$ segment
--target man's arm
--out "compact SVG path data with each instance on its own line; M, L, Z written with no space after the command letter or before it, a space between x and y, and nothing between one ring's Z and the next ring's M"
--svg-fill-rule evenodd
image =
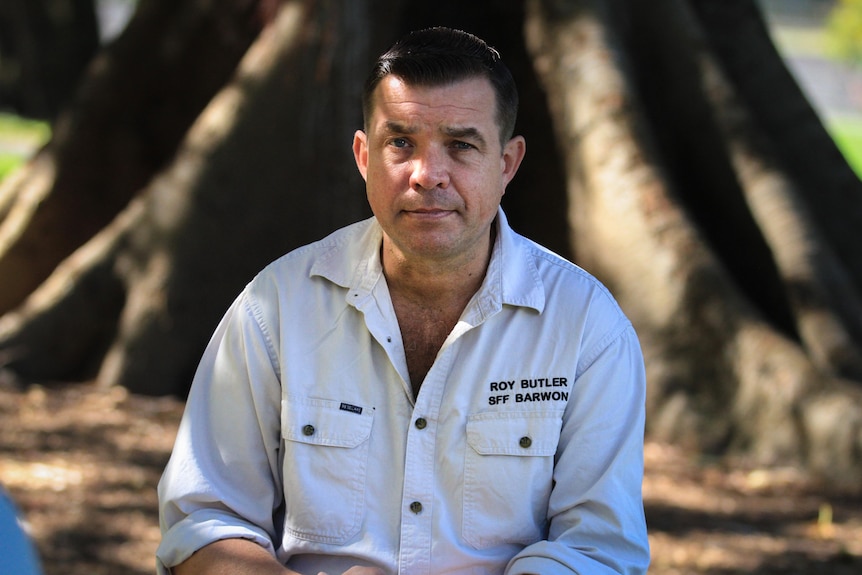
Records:
M200 549L184 562L172 569L172 575L298 575L299 574L283 566L267 551L252 541L241 539L225 539L210 544ZM384 575L383 571L374 567L354 566L342 575ZM328 575L322 572L317 575Z
M189 559L193 550L199 550L191 564L199 567L193 570L174 569L173 573L257 573L258 569L243 570L220 566L209 572L206 560L212 557L229 559L228 551L247 543L251 552L261 551L269 557L276 557L273 539L278 529L272 520L282 491L278 478L278 455L280 436L280 383L264 336L254 318L246 293L236 300L219 325L204 353L194 379L172 453L158 487L162 540L157 552L160 574ZM212 548L208 546L223 541Z
M172 575L298 575L290 570L281 565L269 552L250 540L242 539L223 539L207 545L196 552L184 562L172 568Z
M507 575L523 575L529 573L572 573L645 575L649 561L649 549L641 491L643 472L643 440L645 397L645 380L643 362L639 344L632 328L628 326L614 340L600 339L601 351L587 354L592 360L578 376L574 386L575 400L570 402L563 423L555 468L555 484L549 502L549 539L528 546L515 556L506 570Z

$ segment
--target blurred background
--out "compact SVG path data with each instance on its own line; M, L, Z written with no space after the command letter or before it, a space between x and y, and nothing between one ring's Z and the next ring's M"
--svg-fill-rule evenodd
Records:
M860 174L860 140L860 112L862 108L862 12L862 3L832 0L758 0L767 20L772 37L791 71L827 125L830 132L856 171Z
M608 285L642 337L649 381L645 500L653 557L650 574L862 573L862 136L862 0L533 0L498 2L363 0L3 0L0 4L0 483L14 500L46 574L151 574L159 535L155 486L169 454L195 363L221 314L252 274L278 255L369 214L349 150L353 131L361 126L358 92L370 61L410 28L442 24L472 30L500 49L518 81L522 99L518 130L527 137L529 153L503 204L514 227L581 265Z
M862 3L854 1L826 0L757 0L766 18L771 35L792 73L826 123L836 141L857 172L862 173L862 60ZM26 104L15 106L19 99L10 95L16 89L9 87L20 81L11 69L1 71L4 87L0 104L0 178L4 177L34 153L50 137L50 125L43 114L35 113L39 108ZM99 40L104 44L119 35L131 17L138 0L95 0Z

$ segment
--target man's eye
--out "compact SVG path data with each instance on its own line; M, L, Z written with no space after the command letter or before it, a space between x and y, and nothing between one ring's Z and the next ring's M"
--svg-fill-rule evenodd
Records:
M407 139L403 138L395 138L391 140L390 145L397 148L404 148L409 146L409 143Z
M456 141L452 143L452 147L458 150L470 150L476 148L471 144L466 142L460 141Z

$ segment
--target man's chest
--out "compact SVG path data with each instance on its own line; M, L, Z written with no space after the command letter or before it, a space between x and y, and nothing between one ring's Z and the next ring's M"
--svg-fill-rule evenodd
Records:
M411 384L416 398L420 387L435 360L440 349L457 321L460 312L447 313L443 310L406 304L395 305Z

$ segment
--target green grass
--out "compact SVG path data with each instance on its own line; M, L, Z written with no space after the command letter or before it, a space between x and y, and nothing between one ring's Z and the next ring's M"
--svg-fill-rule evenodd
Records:
M6 139L13 138L21 138L27 140L34 140L40 142L46 141L50 136L50 127L46 122L24 118L16 115L5 113L0 113L0 138Z
M833 46L826 28L822 26L799 26L778 25L770 27L770 34L779 51L785 58L796 57L814 57L835 60L839 60ZM833 118L825 124L833 140L858 176L862 179L862 116L845 116Z
M24 160L19 156L16 155L0 154L0 183L10 174L22 164Z
M50 138L51 134L50 126L46 122L27 119L9 113L0 113L0 182L28 159L30 155Z
M826 126L834 141L858 176L862 179L862 117L840 117L829 121Z
M784 26L771 26L770 31L773 41L781 54L787 57L795 57L804 56L830 58L832 55L827 36L822 27Z

